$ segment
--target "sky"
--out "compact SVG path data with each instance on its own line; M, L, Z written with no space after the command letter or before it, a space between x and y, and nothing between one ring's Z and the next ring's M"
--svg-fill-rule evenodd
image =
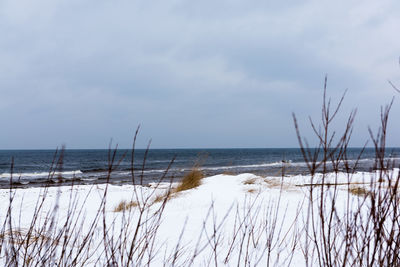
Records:
M379 127L380 108L395 98L389 123L388 146L400 146L400 125L396 119L400 113L400 95L389 85L388 80L400 86L400 39L398 33L400 26L400 2L395 0L279 1L247 1L119 0L1 0L0 6L0 149L52 149L64 144L69 148L107 148L111 139L121 147L130 147L135 129L140 123L141 129L137 146L144 147L151 138L153 148L193 148L298 147L291 112L298 117L302 133L312 142L313 138L308 121L308 115L319 124L324 77L328 74L328 93L334 104L348 88L342 108L333 126L339 133L350 111L358 109L351 146L362 146L368 139L368 126L375 130Z

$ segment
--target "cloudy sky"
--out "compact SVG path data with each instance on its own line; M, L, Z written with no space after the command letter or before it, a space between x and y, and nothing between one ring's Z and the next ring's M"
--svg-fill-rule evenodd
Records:
M318 120L324 76L328 73L328 92L336 101L347 87L347 95L337 125L341 126L351 108L358 108L353 145L358 146L364 144L368 137L367 126L375 128L378 124L380 107L396 96L392 111L389 145L400 146L400 125L396 119L400 113L400 96L388 85L388 79L400 85L400 39L398 35L400 27L400 2L395 0L281 1L208 1L158 0L153 1L119 0L1 0L0 6L0 119L2 128L0 132L0 149L19 148L54 148L64 143L69 148L106 148L111 137L123 147L129 147L136 125L141 124L140 147L152 138L154 148L259 147L292 147L297 146L291 115L294 111L299 118L303 132L307 135L311 132L306 121L308 114Z

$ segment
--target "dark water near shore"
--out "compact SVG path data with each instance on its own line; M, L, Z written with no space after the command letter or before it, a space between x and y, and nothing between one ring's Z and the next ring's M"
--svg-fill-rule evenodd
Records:
M285 174L307 174L307 168L300 150L296 149L286 148L282 149L151 149L147 156L144 169L142 168L145 150L135 150L134 168L135 180L137 184L143 177L143 183L153 182L160 179L173 158L176 157L166 176L168 180L172 176L178 180L197 163L207 176L224 173L236 174L249 172L260 175L281 175L282 166L285 166ZM11 159L14 158L14 165L12 179L14 186L24 187L44 185L48 183L61 185L73 183L106 183L109 163L109 150L65 150L62 165L58 167L53 164L55 152L54 150L0 150L0 188L6 188L10 186ZM110 182L116 184L132 183L131 173L132 169L131 160L131 150L119 150L116 156L115 165L126 152L118 167L111 173ZM357 171L371 171L374 167L375 159L375 153L373 149L366 149L362 155L357 167ZM348 152L349 162L354 163L362 150L358 148L350 148ZM388 148L387 156L397 159L400 155L400 148ZM56 167L56 174L48 174L52 168Z

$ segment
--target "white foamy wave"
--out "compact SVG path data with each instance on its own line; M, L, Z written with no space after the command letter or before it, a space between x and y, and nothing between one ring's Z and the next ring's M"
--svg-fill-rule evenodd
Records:
M290 161L284 162L286 161L281 161L279 162L265 163L259 164L241 165L224 166L218 167L204 167L200 169L203 170L223 170L230 169L249 168L247 169L253 168L272 167L280 167L283 165L284 165L305 164L306 163L293 163Z
M81 176L82 174L83 173L79 170L74 170L76 171L55 172L54 173L44 172L23 173L13 173L12 177L14 178L12 179L27 179L42 178L46 178L50 176L52 177L56 177L60 176L64 178L73 178L77 176ZM3 173L1 174L0 175L0 179L10 179L12 174L8 173Z
M161 173L165 173L166 171L166 169L156 169L152 170L145 170L143 171L144 174ZM122 171L118 172L114 172L120 175L127 175L129 176L133 173L130 171ZM139 175L143 172L140 170L136 170L138 171L135 171L135 175ZM173 169L168 170L171 171L175 169Z
M301 174L285 177L285 182L294 184L299 186L304 185L317 184L321 184L323 180L324 184L339 184L346 185L349 183L369 184L372 182L378 182L382 177L379 171L366 172L364 171L362 172L349 173L343 172L329 172L325 174L320 173L316 173L314 176ZM383 176L385 179L383 182L386 182L387 178L398 177L399 173L399 168L395 168L390 170L385 174Z

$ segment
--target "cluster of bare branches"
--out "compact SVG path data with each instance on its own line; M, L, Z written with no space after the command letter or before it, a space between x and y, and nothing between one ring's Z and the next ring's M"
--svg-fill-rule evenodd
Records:
M161 183L165 179L173 160L154 186L153 190L149 193L143 193L143 170L137 182L133 171L134 165L135 144L138 131L136 131L132 151L132 170L133 192L131 201L135 201L139 204L135 209L123 210L118 226L115 219L109 224L106 208L109 181L112 174L126 155L123 155L117 160L117 146L113 149L109 148L108 161L108 169L106 183L98 205L94 207L97 211L92 219L86 218L85 207L88 197L94 186L88 191L85 199L79 199L74 189L77 185L72 184L70 190L68 200L67 210L60 213L59 206L61 190L57 190L57 194L50 208L46 208L50 183L42 188L34 208L33 215L27 229L20 225L26 225L21 222L21 211L16 215L14 201L16 190L12 187L13 165L11 167L10 194L8 208L3 224L0 230L0 260L7 266L84 266L88 264L95 266L101 265L114 266L144 265L150 263L156 253L155 237L159 228L168 196L167 193L156 209L149 209L153 195ZM56 171L62 171L64 148L60 151L56 151L48 179L50 181L56 178ZM143 164L144 168L147 150Z
M369 129L372 142L375 149L375 172L364 178L368 186L368 190L359 190L355 195L352 186L352 178L355 173L365 146L361 151L357 159L350 164L348 157L348 147L353 128L353 124L356 112L352 111L349 116L343 132L339 135L334 131L330 127L337 114L344 98L344 94L335 108L331 108L331 100L326 98L326 78L323 97L321 127L317 128L310 118L310 122L315 135L319 141L318 148L310 148L305 140L301 135L295 115L293 117L301 152L311 174L311 183L307 184L308 200L307 210L304 222L305 235L302 240L302 249L306 266L399 266L400 232L400 214L398 185L400 177L393 169L398 167L394 159L387 157L386 148L387 125L390 111L393 101L381 110L381 125L376 134ZM347 182L338 181L344 174L346 176ZM339 194L344 188L347 192L344 196ZM328 171L327 165L332 166Z

